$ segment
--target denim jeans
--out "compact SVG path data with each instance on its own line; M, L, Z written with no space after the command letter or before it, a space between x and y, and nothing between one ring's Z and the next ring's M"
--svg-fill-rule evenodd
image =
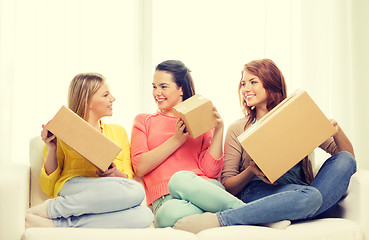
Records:
M222 226L240 225L254 225L279 221L284 220L300 220L324 217L338 202L347 190L351 177L356 171L356 162L354 158L350 153L344 151L336 154L327 159L312 182L309 186L293 184L277 185L267 184L261 181L254 181L247 185L245 189L241 192L241 200L248 204L240 208L223 211L217 213L218 220Z
M160 198L153 203L153 207L155 216L155 227L171 227L180 219L186 216L203 213L205 211L212 212L216 212L239 207L246 204L223 189L225 188L216 179L205 179L190 171L179 171L172 176L168 184L170 195L167 195Z
M145 195L143 187L135 181L129 179L114 177L74 177L66 182L56 198L50 200L48 207L49 218L53 219L55 227L83 227L96 228L100 227L107 228L142 228L150 226L153 220L153 215L150 209L146 206L140 206L143 200Z

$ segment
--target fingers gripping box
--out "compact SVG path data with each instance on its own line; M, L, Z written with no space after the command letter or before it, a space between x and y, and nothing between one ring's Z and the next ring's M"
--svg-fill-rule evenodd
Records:
M103 135L97 130L71 110L63 105L52 120L46 124L46 128L58 138L64 142L89 161L102 171L106 171L115 158L122 149L112 141Z
M184 121L186 128L186 130L192 138L196 138L201 135L213 128L217 125L216 118L213 111L213 107L212 102L201 95L197 94L182 102L174 107L175 112L176 110L176 115Z
M301 90L297 90L255 123L237 138L242 146L270 181L273 183L280 177L321 144L336 132L336 130L328 119L305 91Z

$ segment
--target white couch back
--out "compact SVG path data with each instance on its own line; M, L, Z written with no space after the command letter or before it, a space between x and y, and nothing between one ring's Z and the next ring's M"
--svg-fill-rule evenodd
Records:
M30 182L30 191L29 206L31 207L41 203L47 199L48 199L48 197L42 190L40 186L40 173L42 168L43 162L43 152L45 145L40 136L36 136L38 137L35 137L30 140L29 153L29 157L31 173Z

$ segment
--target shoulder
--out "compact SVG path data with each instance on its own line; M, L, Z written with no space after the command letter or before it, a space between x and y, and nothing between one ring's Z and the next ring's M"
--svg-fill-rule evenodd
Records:
M104 129L104 135L109 138L114 139L117 141L120 141L128 139L128 135L125 129L122 125L110 123L108 124L102 123L102 125Z
M239 135L245 131L245 125L248 119L248 117L244 117L235 121L231 124L229 126L227 130L227 135L230 134L232 134Z
M141 113L135 116L137 117L134 118L134 122L145 122L147 118L151 115L153 114L143 113Z
M156 119L160 121L159 119L162 119L160 114L158 113L149 114L147 113L141 113L135 116L133 124L136 126L139 125L147 125L148 123L154 119Z
M103 127L110 130L114 132L126 132L125 128L122 125L110 123L108 124L102 123Z

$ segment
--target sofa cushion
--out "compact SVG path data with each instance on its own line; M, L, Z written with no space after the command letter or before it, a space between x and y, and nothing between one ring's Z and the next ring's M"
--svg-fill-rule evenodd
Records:
M358 224L350 220L334 218L328 218L326 219L322 219L298 223L293 224L285 229L276 229L258 226L234 226L209 229L202 231L197 234L199 239L224 240L224 239L241 240L247 239L258 240L262 239L285 240L297 240L295 239L304 240L318 239L331 240L363 240L363 234Z
M183 240L193 240L198 239L196 235L188 232L177 230L170 228L154 229L156 228L132 229L107 229L95 228L97 229L89 228L30 228L26 229L23 240L47 240L51 239L56 240L75 239L82 240L86 239L91 240L99 240L103 239L116 240L128 239L143 240L151 239L170 240L180 239Z

